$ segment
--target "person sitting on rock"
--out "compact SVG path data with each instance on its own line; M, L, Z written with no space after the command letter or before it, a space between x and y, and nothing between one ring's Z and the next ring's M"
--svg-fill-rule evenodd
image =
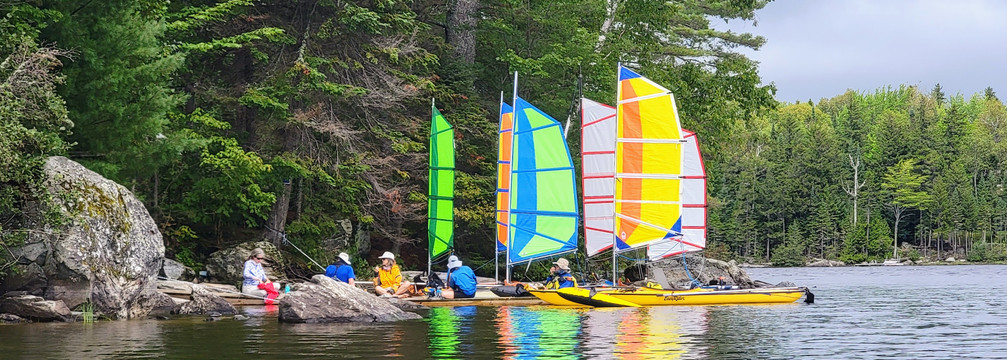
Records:
M457 256L451 255L448 260L447 265L448 270L447 281L447 287L441 291L441 296L447 299L458 298L474 298L476 291L476 278L472 269L468 266L464 266Z
M392 253L386 251L383 255L378 258L381 260L381 265L375 268L376 275L374 279L375 291L379 296L395 297L402 298L408 297L407 293L410 287L410 283L402 277L401 272Z
M552 264L554 265L550 270L551 275L546 280L546 289L560 289L570 287L577 287L576 280L570 272L569 261L564 258L561 258Z
M264 298L266 304L273 304L275 299L279 296L279 284L269 281L261 262L265 259L264 251L260 248L255 248L249 256L247 261L244 263L242 293L248 295L260 298Z
M343 252L339 254L335 264L327 266L325 275L336 280L347 283L352 286L355 285L355 275L347 253Z

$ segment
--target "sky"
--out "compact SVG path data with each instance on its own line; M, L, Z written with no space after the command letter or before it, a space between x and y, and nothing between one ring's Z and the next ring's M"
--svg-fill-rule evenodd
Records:
M768 42L757 51L742 51L758 63L763 83L776 83L778 100L789 102L815 100L837 96L849 89L872 92L884 86L915 85L928 92L939 82L947 95L963 94L966 98L991 86L1001 98L1007 94L1007 1L989 0L776 0L755 13L755 21L714 22L714 28L751 33L765 37Z

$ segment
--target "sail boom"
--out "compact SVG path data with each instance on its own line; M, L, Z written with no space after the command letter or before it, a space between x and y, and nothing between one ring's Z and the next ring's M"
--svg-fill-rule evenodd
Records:
M567 254L577 251L577 248L572 249L554 253L548 255L526 258L516 261L508 263L510 265L522 264L525 263L550 258Z

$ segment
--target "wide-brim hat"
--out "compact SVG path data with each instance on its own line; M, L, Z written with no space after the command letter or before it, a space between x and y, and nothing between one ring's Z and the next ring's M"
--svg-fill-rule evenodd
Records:
M390 252L386 251L378 258L381 259L387 259L394 260L395 258L395 256Z
M564 258L560 258L556 262L552 263L556 265L561 269L566 270L570 270L569 264L568 260Z
M347 264L351 264L348 254L344 252L343 252L339 254L338 253L338 257Z
M452 269L463 266L462 265L462 261L459 260L457 256L453 255L449 257L447 264L447 269Z

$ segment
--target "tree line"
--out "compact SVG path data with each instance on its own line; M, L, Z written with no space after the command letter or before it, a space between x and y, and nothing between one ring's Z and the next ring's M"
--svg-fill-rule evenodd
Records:
M729 256L784 265L801 265L807 257L837 259L852 263L879 262L889 258L943 260L948 257L978 261L1002 261L1007 259L1003 183L1005 109L992 88L966 98L960 94L947 96L939 84L926 93L914 86L885 87L874 91L852 91L814 103L781 104L774 112L737 124L730 147L721 152L713 199L711 243Z

